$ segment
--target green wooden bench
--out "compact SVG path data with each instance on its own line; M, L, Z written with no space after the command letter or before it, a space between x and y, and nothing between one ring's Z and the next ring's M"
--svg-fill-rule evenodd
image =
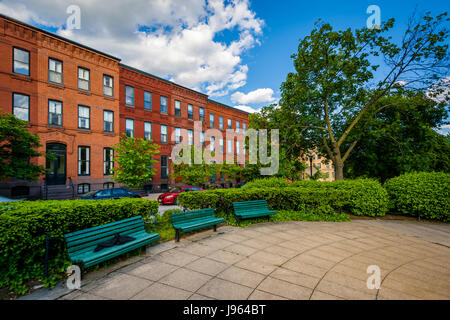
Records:
M89 267L110 259L127 252L157 241L160 236L156 233L147 233L144 228L144 223L141 216L134 217L111 223L74 232L70 233L64 235L66 241L70 259L75 263L83 263L84 267ZM105 248L97 252L94 251L98 244L112 239L117 233L135 238L135 240L123 244Z
M216 225L222 223L226 221L222 218L216 218L214 214L214 209L209 208L207 209L203 209L192 211L186 212L174 213L171 215L173 227L176 231L176 241L178 242L180 238L180 231L187 232L207 227L212 226L214 227L214 231L216 231Z
M263 217L267 216L269 222L270 220L270 216L276 214L276 212L268 209L268 205L266 200L256 200L252 201L238 202L233 202L234 212L239 226L242 219L246 219L259 217Z

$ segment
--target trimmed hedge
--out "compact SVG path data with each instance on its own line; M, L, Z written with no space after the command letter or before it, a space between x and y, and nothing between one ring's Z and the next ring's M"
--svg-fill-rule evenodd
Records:
M29 280L42 279L44 268L45 239L46 229L53 238L50 243L49 268L49 274L56 274L65 271L66 267L70 265L63 235L68 233L140 215L144 217L156 214L158 210L158 202L144 199L120 199L118 200L90 200L40 201L29 202L25 201L4 203L0 205L0 287L8 286L12 290L19 294L24 294L26 290L25 282Z
M329 206L335 209L340 209L349 204L349 195L346 191L340 190L330 190L314 188L303 188L290 187L286 188L259 188L237 189L222 189L198 192L183 193L178 196L178 200L180 205L189 209L214 208L220 211L232 213L232 202L256 200L263 199L267 201L270 209L277 210L284 210L301 211L305 209L305 205L311 207L318 207Z
M328 190L347 191L349 198L349 202L343 207L354 215L363 216L383 216L387 213L389 199L386 191L378 181L371 179L365 179L347 180L327 182L306 180L289 183L284 179L280 178L268 178L255 180L246 184L242 189L247 190L258 188L284 188L290 188L313 189Z
M408 173L388 180L384 185L389 195L390 201L390 209L394 212L406 215L430 219L435 219L447 222L450 221L450 174L446 173L429 173L424 172L420 173Z

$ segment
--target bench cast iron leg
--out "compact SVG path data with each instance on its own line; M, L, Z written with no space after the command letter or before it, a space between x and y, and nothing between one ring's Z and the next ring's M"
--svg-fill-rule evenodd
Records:
M240 225L240 217L236 216L237 221L238 225L239 227Z
M268 222L270 222L270 214L267 218Z
M218 231L217 230L217 225L214 225L213 228L214 232Z
M176 229L176 242L179 242L180 238L180 234L179 229Z

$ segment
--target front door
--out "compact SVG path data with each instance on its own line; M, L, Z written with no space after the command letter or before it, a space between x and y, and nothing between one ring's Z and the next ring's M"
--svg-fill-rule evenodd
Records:
M52 155L47 159L46 163L46 167L48 171L46 176L46 180L48 185L64 185L66 182L66 146L62 144L56 143L48 143L47 146L47 153Z

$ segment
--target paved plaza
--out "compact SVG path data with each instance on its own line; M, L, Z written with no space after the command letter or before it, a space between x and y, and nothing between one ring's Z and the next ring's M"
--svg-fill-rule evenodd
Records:
M256 224L246 228L223 226L215 233L209 230L182 237L179 243L172 241L150 247L145 254L88 274L83 278L81 290L66 291L58 296L48 294L33 298L84 299L288 299L380 299L450 299L450 225L409 221L355 220L351 222L336 223L328 222L292 222ZM366 272L369 265L377 265L381 271L381 289L368 289L367 280L370 275Z

